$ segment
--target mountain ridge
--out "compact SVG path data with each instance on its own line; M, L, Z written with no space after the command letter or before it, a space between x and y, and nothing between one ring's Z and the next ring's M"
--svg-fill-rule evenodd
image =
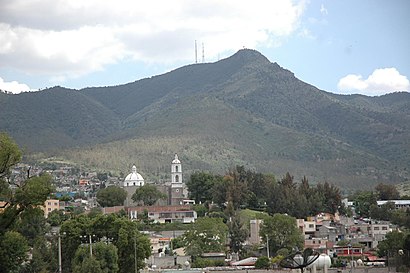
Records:
M162 177L160 165L166 165L163 158L166 153L186 154L187 168L192 170L201 169L222 172L234 164L241 164L266 172L282 173L289 171L297 177L305 175L314 180L328 179L348 188L360 187L380 182L389 183L403 182L409 179L407 164L410 160L410 94L405 92L390 94L378 97L369 97L361 95L340 95L329 93L297 79L293 73L270 61L256 50L242 49L232 56L214 63L192 64L178 68L170 72L122 85L74 90L57 87L38 92L18 95L0 94L0 116L0 130L9 133L30 152L45 152L102 169L125 172L138 153L147 158L147 162L138 161L149 177ZM134 147L135 143L143 143L144 147ZM105 153L116 156L106 159ZM25 124L37 124L30 127Z

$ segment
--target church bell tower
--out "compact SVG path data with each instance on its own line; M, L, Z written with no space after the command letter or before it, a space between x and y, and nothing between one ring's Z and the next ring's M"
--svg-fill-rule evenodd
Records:
M184 197L183 195L182 170L182 165L179 159L177 154L175 154L175 156L172 162L171 163L171 199L170 201L171 205L180 205Z

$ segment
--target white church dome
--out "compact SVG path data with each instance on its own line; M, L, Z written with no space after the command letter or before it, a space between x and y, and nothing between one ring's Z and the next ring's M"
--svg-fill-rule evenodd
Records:
M124 186L143 186L144 184L144 179L141 174L140 175L137 171L137 169L135 165L132 168L132 172L126 176L125 180L124 181Z

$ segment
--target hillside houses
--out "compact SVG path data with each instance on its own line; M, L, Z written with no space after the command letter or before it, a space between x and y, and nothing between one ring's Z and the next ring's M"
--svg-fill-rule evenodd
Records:
M378 243L384 240L386 234L395 228L389 222L381 221L373 221L353 220L353 218L334 216L330 214L321 214L305 219L297 219L296 223L304 238L304 247L314 249L320 253L324 253L333 257L340 256L352 256L359 258L366 259L368 251L377 248ZM259 230L255 225L262 225L262 220L251 220L251 225L250 243L262 243L261 237L256 242L254 238Z

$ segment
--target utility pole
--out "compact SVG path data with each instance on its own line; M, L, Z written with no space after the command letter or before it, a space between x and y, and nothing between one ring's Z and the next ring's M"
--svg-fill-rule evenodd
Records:
M59 273L62 273L62 261L61 246L61 237L59 233L58 234L58 255L59 269Z
M92 238L90 233L89 237L90 251L90 257L92 257Z
M138 273L137 262L137 255L136 240L136 234L134 237L134 259L135 269L135 273Z
M266 235L266 239L267 251L267 257L270 258L269 247L269 240L268 235Z

